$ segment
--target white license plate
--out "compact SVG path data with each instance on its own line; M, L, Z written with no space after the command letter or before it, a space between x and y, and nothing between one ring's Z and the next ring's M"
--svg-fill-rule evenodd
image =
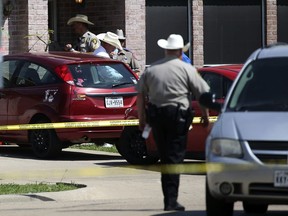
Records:
M123 101L123 97L105 97L105 104L107 108L123 107L124 106Z
M277 187L288 187L288 171L278 170L279 171L275 171L274 174L274 186Z

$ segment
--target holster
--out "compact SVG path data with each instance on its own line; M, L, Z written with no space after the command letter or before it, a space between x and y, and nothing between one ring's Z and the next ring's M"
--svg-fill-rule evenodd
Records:
M194 109L191 108L193 107L190 107L186 110L181 109L181 107L179 103L177 107L173 106L167 106L159 108L157 106L150 103L148 103L146 111L146 120L148 124L153 125L153 120L157 119L157 115L159 117L158 115L161 115L166 113L167 116L171 118L171 120L179 123L183 126L185 127L180 127L185 130L189 128L193 120L194 116Z

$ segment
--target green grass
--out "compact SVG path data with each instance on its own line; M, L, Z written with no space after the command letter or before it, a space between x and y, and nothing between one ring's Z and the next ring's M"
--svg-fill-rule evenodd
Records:
M79 185L71 183L72 184L64 183L57 183L55 184L45 183L25 184L25 185L10 183L6 184L0 184L0 195L15 194L25 194L30 193L49 192L55 192L71 190L77 189L81 187L84 187L84 185Z
M44 183L24 184L25 185L10 183L6 184L0 184L0 195L15 194L26 194L30 193L51 192L55 192L71 190L77 189L81 187L84 187L84 185L79 185L71 183L72 184L64 183L55 183L57 184ZM87 143L85 144L79 144L71 146L70 148L89 150L102 151L114 153L118 153L117 149L116 149L115 145L108 147L104 145L101 145L93 143Z
M118 153L117 149L116 149L115 145L110 146L112 147L107 147L104 145L100 145L93 143L88 143L84 144L79 144L71 146L70 148L82 149L87 150L103 151L105 152Z

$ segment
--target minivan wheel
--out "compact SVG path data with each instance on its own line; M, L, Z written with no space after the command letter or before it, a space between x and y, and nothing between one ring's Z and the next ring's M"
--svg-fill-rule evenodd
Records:
M243 208L246 213L258 214L262 214L266 213L268 208L268 204L253 204L245 202L241 203L243 204Z
M127 162L134 165L140 165L155 164L159 159L158 157L154 156L147 155L146 142L144 138L142 138L142 133L137 126L129 126L124 128L120 137L120 138L116 144L116 147L118 151Z
M223 199L218 199L214 197L213 196L210 192L209 187L207 181L207 177L206 179L206 215L209 216L221 215L222 216L233 216L233 212L234 204L233 202L227 202Z
M28 134L29 138L29 141L32 147L34 153L37 157L45 159L57 157L60 153L62 149L61 144L56 134L55 130L51 129L38 129L34 130L30 130ZM42 120L38 120L33 123L44 123L48 121Z

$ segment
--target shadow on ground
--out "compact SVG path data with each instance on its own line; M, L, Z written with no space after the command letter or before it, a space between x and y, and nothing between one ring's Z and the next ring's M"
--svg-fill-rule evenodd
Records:
M64 149L59 157L50 160L57 161L82 161L93 160L95 165L99 165L109 167L118 167L130 169L149 170L147 171L161 172L161 167L160 163L149 165L131 165L124 160L121 155L113 153L112 154L107 152L81 150L75 149L68 150ZM36 157L33 153L32 149L28 147L20 147L16 145L6 145L4 146L0 146L0 157L18 158L23 160L28 159L43 160ZM176 168L181 174L196 175L205 175L206 173L205 161L191 160L185 160L184 164L180 165L180 169Z
M63 150L59 156L59 157L51 159L52 160L59 161L63 161L90 160L118 160L123 158L120 155L116 154L108 154L104 152L82 151L83 150L76 151L78 150L69 151ZM5 146L0 146L0 157L9 157L13 158L30 159L37 159L42 160L34 156L32 149L28 147L20 147L16 145L3 145Z

